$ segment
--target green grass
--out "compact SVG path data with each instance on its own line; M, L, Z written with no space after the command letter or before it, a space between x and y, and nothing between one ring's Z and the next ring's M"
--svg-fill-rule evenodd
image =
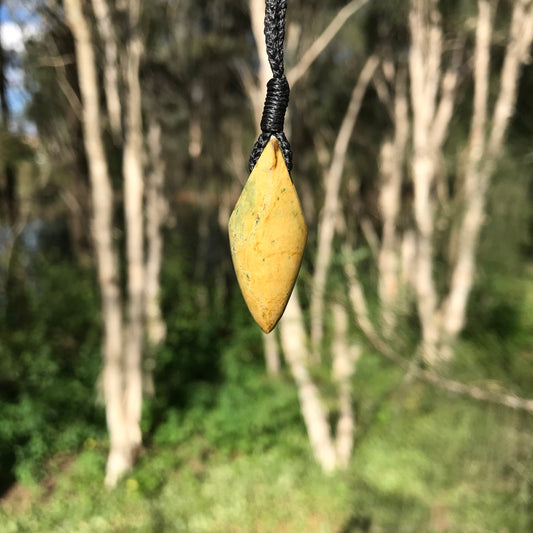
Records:
M449 397L418 383L404 384L395 369L381 368L380 358L369 354L363 358L354 385L358 393L359 426L354 457L348 471L325 477L311 459L304 429L292 416L297 410L297 400L288 381L271 382L252 371L240 388L233 385L222 390L210 412L170 417L159 436L156 431L133 472L113 492L103 489L106 443L88 440L80 453L54 457L47 466L47 476L42 482L13 488L0 505L0 533L34 532L126 532L293 532L352 533L450 532L465 533L491 532L528 533L533 530L533 417L482 403ZM386 400L371 402L368 394L373 388L374 398L386 382ZM279 418L276 439L271 435L276 420L267 423L269 416ZM243 402L243 390L248 393L248 402ZM187 416L194 416L194 431ZM224 423L233 420L224 432ZM254 408L259 420L253 421Z

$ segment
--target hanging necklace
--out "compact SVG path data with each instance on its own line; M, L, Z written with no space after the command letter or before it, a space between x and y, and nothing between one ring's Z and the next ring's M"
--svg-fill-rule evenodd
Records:
M292 155L289 143L283 131L285 113L289 99L289 86L284 74L283 49L287 0L265 0L265 36L267 53L273 76L267 84L267 92L260 126L262 131L252 150L249 163L250 175L229 220L229 235L232 259L241 291L252 316L265 333L270 332L281 318L295 283L302 260L307 237L307 230L298 197L289 172L292 167Z

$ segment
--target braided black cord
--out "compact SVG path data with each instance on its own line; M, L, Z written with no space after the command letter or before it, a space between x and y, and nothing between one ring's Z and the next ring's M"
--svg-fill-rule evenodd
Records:
M292 170L292 154L290 145L283 131L285 113L288 105L290 88L284 74L283 47L285 32L285 19L287 7L287 0L265 0L265 25L264 29L267 53L273 76L267 84L267 92L260 126L262 131L252 150L249 162L249 170L252 171L263 150L272 136L276 137L285 160L288 170Z

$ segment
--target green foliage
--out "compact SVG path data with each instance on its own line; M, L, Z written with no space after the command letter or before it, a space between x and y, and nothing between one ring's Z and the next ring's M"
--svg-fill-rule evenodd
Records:
M395 369L384 367L379 356L369 353L364 358L354 381L359 411L355 456L347 472L324 476L311 458L304 429L290 414L297 412L297 399L283 392L288 386L282 381L268 385L251 367L238 375L242 389L257 394L242 399L229 383L212 392L212 406L177 412L166 421L167 431L172 424L176 435L183 431L175 443L164 438L162 425L133 472L112 492L101 490L106 449L105 443L88 439L81 454L59 455L48 463L46 479L39 485L19 486L22 501L13 494L0 507L0 532L47 531L74 533L84 531L198 532L225 531L250 532L306 531L327 532L369 532L458 531L466 533L495 530L528 533L533 525L530 511L532 470L533 429L528 415L448 396L418 383L406 383ZM254 426L242 401L264 412L260 419L267 419L268 403L275 421ZM240 424L231 424L227 397L239 400L231 405ZM216 433L215 424L223 421L230 429ZM276 422L278 438L272 443L272 423ZM282 403L287 416L280 416L279 409Z
M156 416L159 420L153 435L154 443L162 445L179 444L201 435L211 447L228 452L260 452L275 446L279 439L283 439L282 428L294 426L301 427L301 419L295 390L290 380L270 380L265 375L259 332L242 304L240 294L236 294L240 309L233 315L235 323L230 325L230 332L224 334L220 329L229 327L220 314L218 328L216 313L200 323L193 316L188 321L186 309L180 316L180 320L169 321L169 345L159 357L156 372L158 387L158 399L154 400L154 408L162 411ZM181 341L171 348L174 335ZM215 327L215 332L210 336L210 329Z
M0 485L5 486L15 473L17 478L27 480L32 476L42 474L43 460L57 451L77 449L89 435L102 432L102 413L94 404L94 384L100 368L98 315L93 280L88 274L64 262L51 263L44 257L36 257L32 266L32 279L26 278L23 271L14 264L11 276L7 283L7 306L4 310L0 326L0 459L2 465Z

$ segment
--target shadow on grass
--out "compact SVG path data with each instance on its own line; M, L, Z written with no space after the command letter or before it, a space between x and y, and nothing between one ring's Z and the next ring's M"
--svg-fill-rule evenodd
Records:
M369 532L372 524L372 521L370 517L357 514L350 517L349 518L339 531L338 533L356 533L360 532L365 533Z

